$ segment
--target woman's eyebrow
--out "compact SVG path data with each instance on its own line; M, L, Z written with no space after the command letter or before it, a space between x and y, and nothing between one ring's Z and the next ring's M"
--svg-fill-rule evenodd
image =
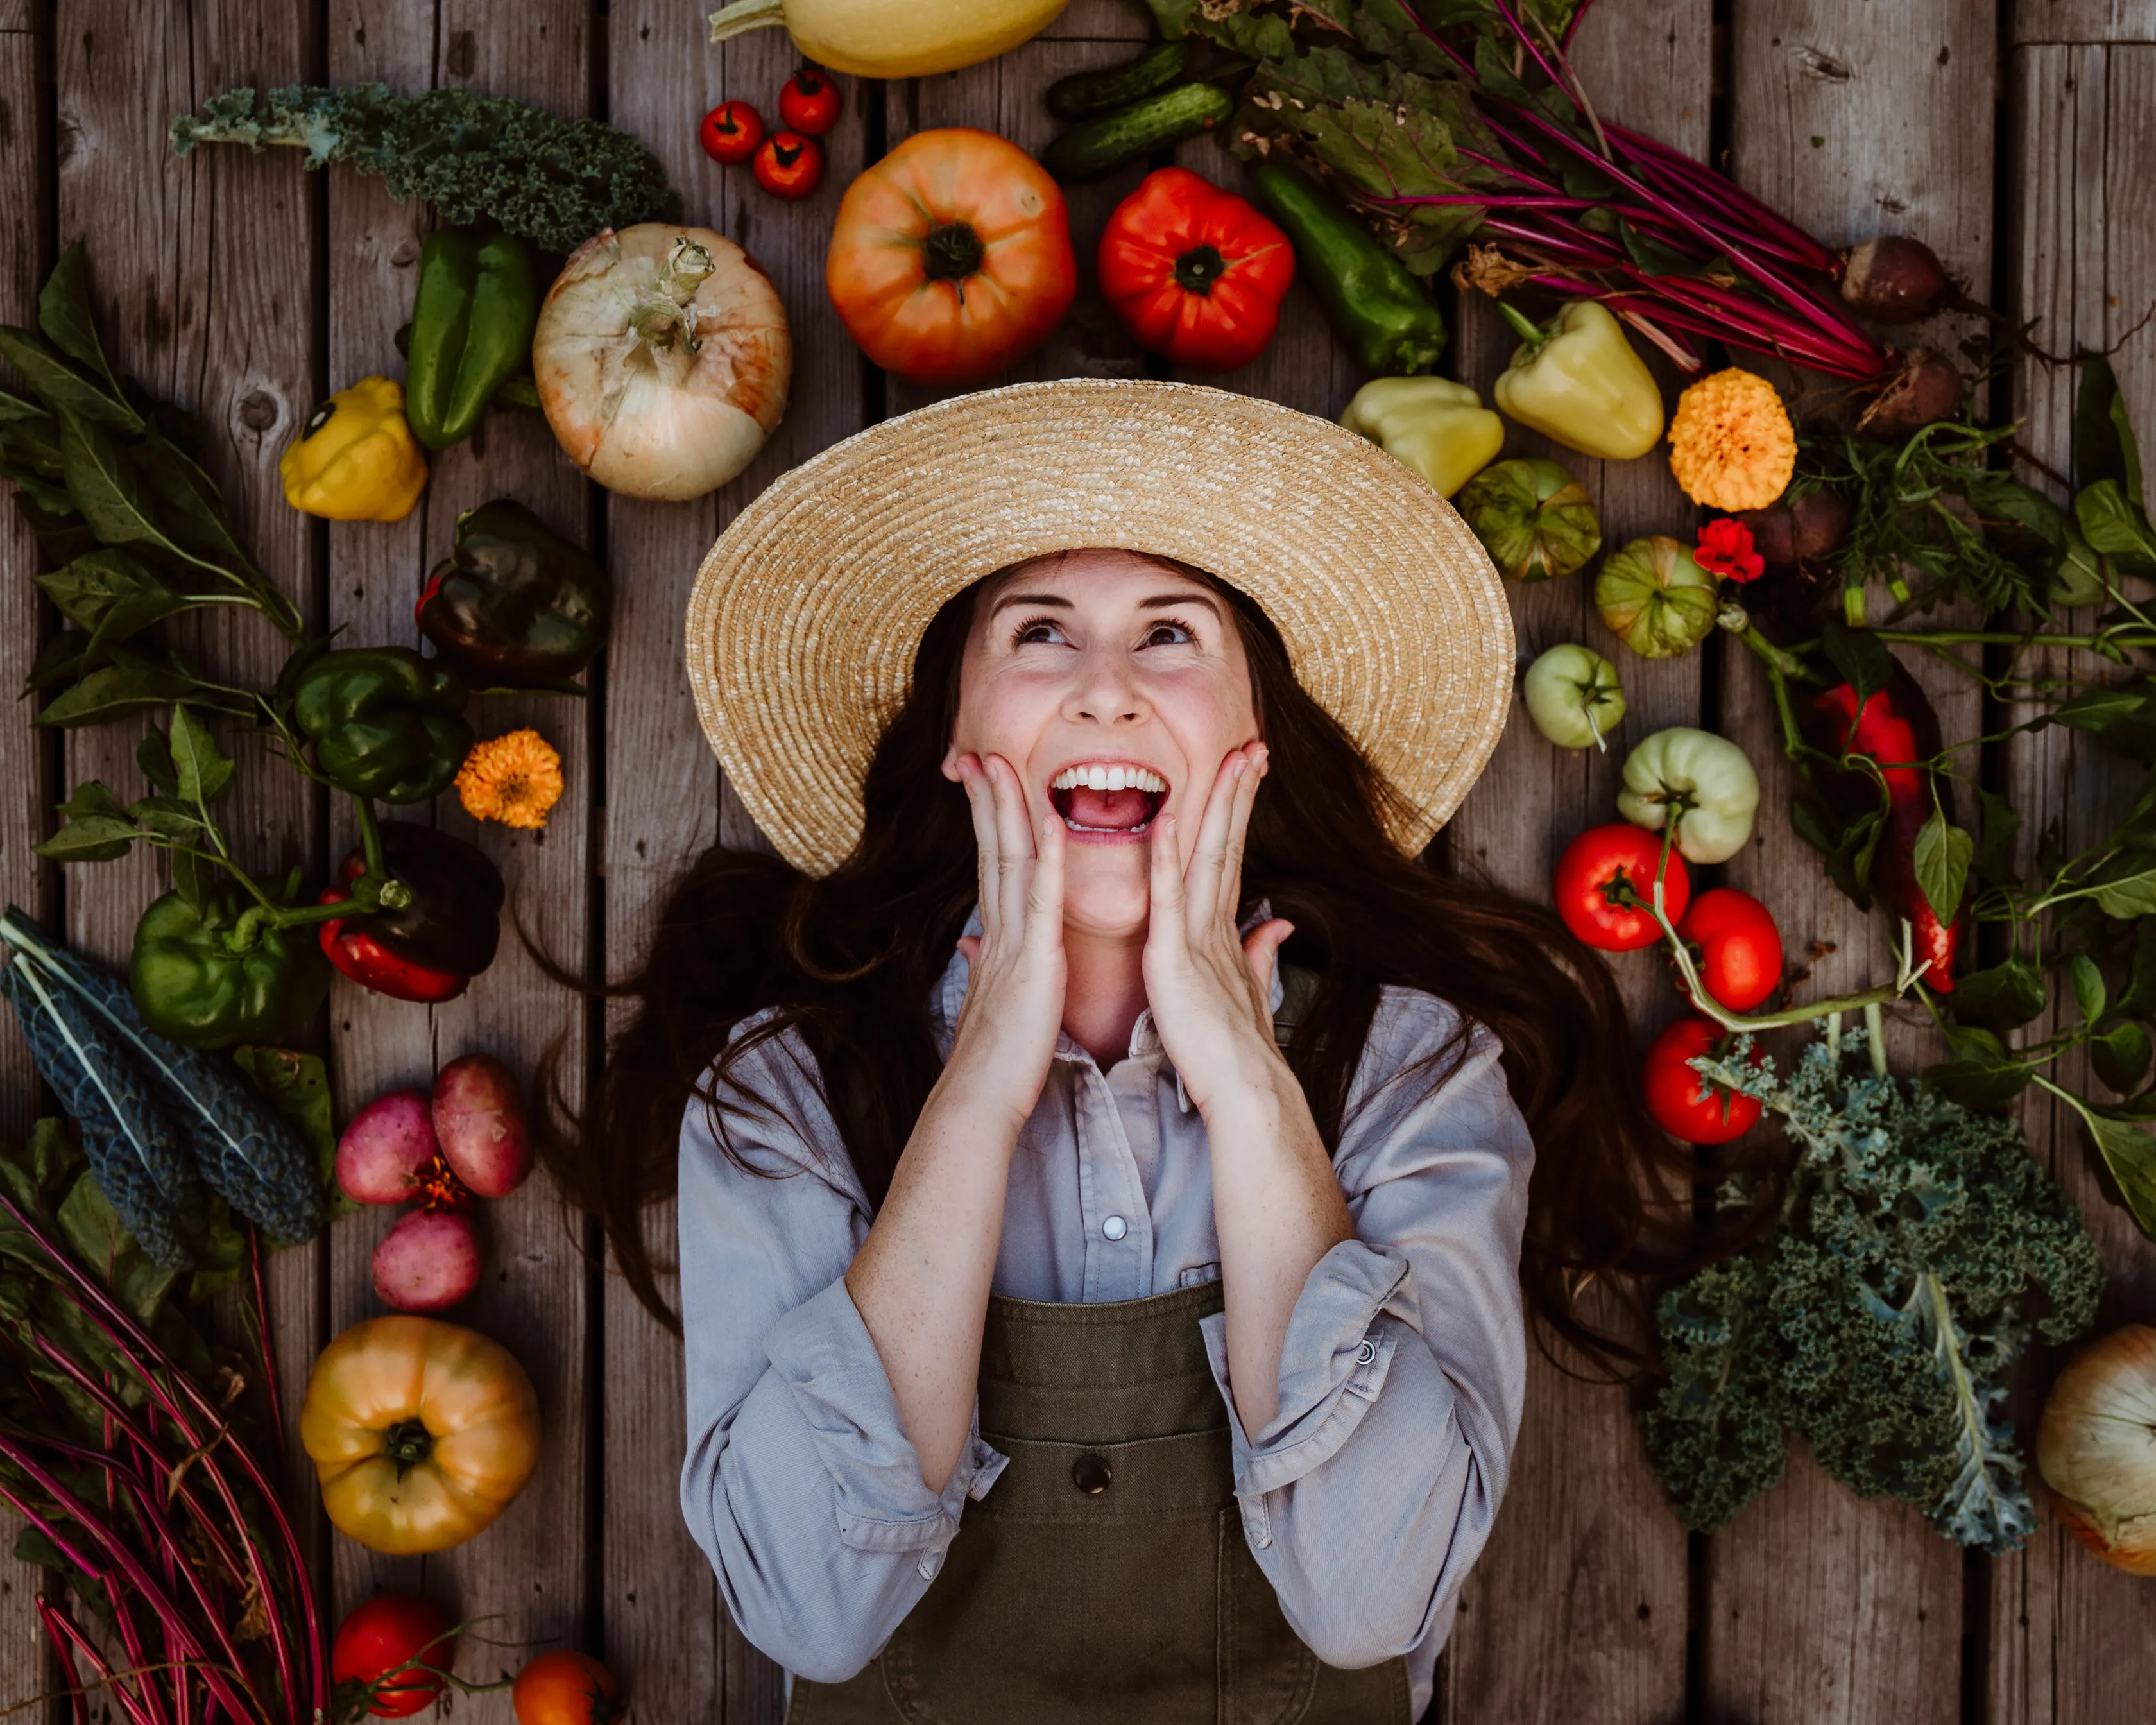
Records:
M1190 603L1203 605L1214 614L1216 620L1223 616L1219 605L1211 598L1199 592L1183 593L1151 597L1139 602L1139 608L1146 610L1172 608Z
M1029 607L1071 608L1072 603L1069 598L1053 593L1032 593L1014 592L1000 596L992 607L991 616L1009 607L1023 605Z

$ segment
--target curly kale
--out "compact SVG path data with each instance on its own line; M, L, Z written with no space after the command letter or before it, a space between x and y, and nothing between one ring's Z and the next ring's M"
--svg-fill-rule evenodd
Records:
M657 157L630 135L595 120L554 116L512 98L478 95L459 87L441 87L402 97L378 82L341 87L291 86L270 90L259 116L253 89L234 89L206 102L203 118L182 115L171 126L171 143L182 157L201 143L239 142L258 151L270 144L302 147L311 168L336 161L383 178L393 198L431 202L446 223L465 224L485 216L545 250L567 254L603 228L674 214L678 205Z
M1746 1255L1701 1272L1664 1296L1657 1315L1669 1380L1640 1418L1650 1460L1686 1526L1704 1532L1722 1524L1780 1477L1789 1435L1802 1437L1826 1471L1863 1496L1883 1494L1919 1507L1946 1536L1994 1553L2014 1549L2035 1524L2011 1427L1994 1415L2002 1374L2029 1337L2024 1309L2039 1291L2050 1307L2038 1327L2053 1343L2071 1340L2091 1322L2103 1279L2097 1254L2076 1211L2005 1120L1972 1113L1933 1091L1875 1072L1821 1040L1807 1047L1789 1081L1748 1062L1743 1045L1701 1070L1779 1114L1799 1157L1779 1224Z

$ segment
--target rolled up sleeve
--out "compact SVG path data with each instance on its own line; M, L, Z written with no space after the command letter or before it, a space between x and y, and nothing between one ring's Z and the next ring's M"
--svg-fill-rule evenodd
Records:
M943 1492L931 1492L903 1429L886 1373L843 1278L869 1227L868 1206L841 1152L839 1140L798 1045L775 1040L754 1050L742 1075L774 1108L724 1114L729 1142L746 1169L722 1150L703 1101L691 1101L681 1135L679 1220L689 1443L680 1487L685 1522L711 1563L729 1610L747 1639L790 1671L820 1681L840 1681L864 1667L928 1587L957 1527L965 1498L987 1490L1004 1461L975 1432Z
M1506 1084L1495 1037L1479 1030L1441 1085L1415 1068L1453 1033L1451 1010L1426 994L1388 989L1351 1100L1336 1166L1358 1232L1315 1265L1293 1309L1282 1350L1276 1416L1255 1435L1244 1432L1229 1388L1223 1317L1205 1321L1208 1351L1229 1420L1235 1481L1247 1541L1297 1634L1327 1663L1350 1668L1374 1665L1448 1633L1460 1584L1486 1543L1505 1486L1525 1395L1525 1335L1517 1267L1532 1146Z

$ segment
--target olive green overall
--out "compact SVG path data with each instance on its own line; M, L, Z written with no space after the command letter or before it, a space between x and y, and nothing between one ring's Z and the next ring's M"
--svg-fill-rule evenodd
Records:
M795 1681L787 1725L1409 1725L1411 1692L1404 1659L1358 1671L1326 1666L1295 1636L1248 1548L1232 1487L1229 1435L1198 1322L1223 1307L1218 1281L1149 1298L1101 1304L1048 1303L991 1297L978 1384L981 1432L1009 1461L985 1497L968 1506L940 1574L869 1667L843 1684Z

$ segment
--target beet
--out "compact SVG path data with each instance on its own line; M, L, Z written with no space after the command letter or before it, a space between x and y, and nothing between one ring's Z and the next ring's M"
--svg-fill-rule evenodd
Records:
M1907 236L1890 235L1867 239L1842 254L1841 296L1856 314L1876 323L1897 325L1916 321L1935 311L1951 287L1940 259L1926 245Z
M1878 396L1864 409L1855 427L1860 434L1890 442L1905 439L1924 426L1949 418L1960 408L1964 382L1952 362L1933 350L1920 347L1908 351Z
M336 1183L346 1196L362 1204L398 1204L415 1196L434 1163L438 1147L429 1095L424 1092L400 1089L377 1097L351 1120L337 1145L335 1166Z
M375 1248L370 1264L375 1293L384 1303L400 1312L424 1313L441 1311L467 1296L478 1284L482 1260L479 1240L472 1218L463 1211L414 1209L403 1215Z
M1755 547L1770 567L1787 567L1827 556L1840 544L1850 527L1851 507L1838 492L1820 490L1804 493L1793 502L1779 502L1765 509L1743 512L1739 517L1753 532Z
M513 1074L499 1060L485 1054L470 1054L452 1061L438 1073L432 1099L432 1122L444 1163L475 1194L489 1199L506 1198L516 1189L531 1170L532 1149L524 1102Z

